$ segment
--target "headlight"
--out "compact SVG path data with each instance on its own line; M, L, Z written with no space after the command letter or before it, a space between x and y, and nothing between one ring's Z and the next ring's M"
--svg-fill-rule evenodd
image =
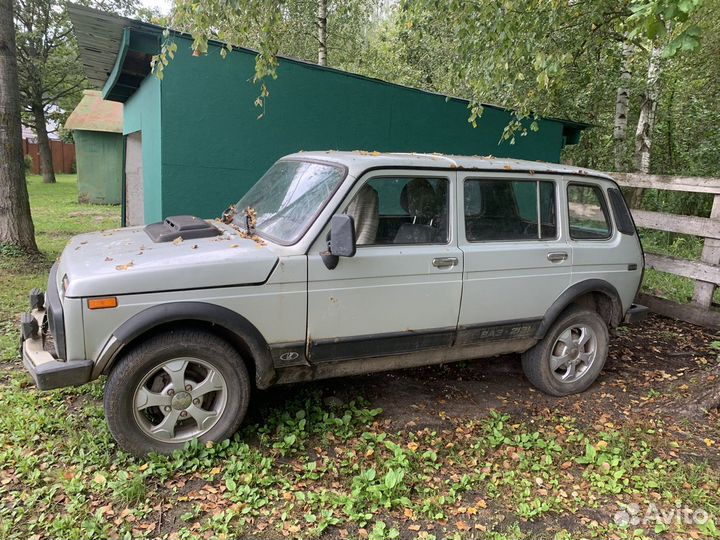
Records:
M69 286L69 279L66 273L63 277L62 282L62 287L61 294L64 298L66 290Z

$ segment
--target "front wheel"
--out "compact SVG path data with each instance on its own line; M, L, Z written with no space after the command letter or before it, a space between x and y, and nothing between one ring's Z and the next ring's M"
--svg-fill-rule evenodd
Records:
M522 355L522 364L525 375L535 387L548 394L556 396L564 396L582 392L592 385L599 375L607 358L609 342L609 334L605 321L597 312L578 306L572 306L563 313L540 342Z
M235 349L223 340L209 333L184 329L165 332L149 339L125 354L111 372L105 389L104 402L106 416L110 430L121 448L137 456L143 456L149 452L170 453L196 437L201 441L218 441L232 436L238 430L247 410L251 388L248 373L243 360Z

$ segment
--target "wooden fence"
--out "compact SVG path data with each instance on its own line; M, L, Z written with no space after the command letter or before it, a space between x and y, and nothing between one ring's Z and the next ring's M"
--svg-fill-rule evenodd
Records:
M633 173L610 173L621 186L635 188L642 188L710 194L714 196L711 214L709 218L655 212L636 209L631 210L635 222L638 227L693 235L705 238L700 262L649 253L645 253L646 267L695 280L695 286L692 303L682 304L643 293L639 293L637 301L657 313L696 324L720 329L720 312L713 309L713 294L717 285L720 285L720 178L689 177L639 174Z
M58 174L69 174L75 172L75 161L76 157L74 144L70 144L59 140L51 140L50 142L54 171ZM37 175L41 173L40 168L39 144L31 142L27 139L23 139L23 151L24 155L31 155L32 161L31 174Z

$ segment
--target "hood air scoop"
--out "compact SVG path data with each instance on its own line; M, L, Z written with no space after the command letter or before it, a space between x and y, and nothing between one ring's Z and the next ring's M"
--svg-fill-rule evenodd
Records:
M180 237L184 240L203 238L217 236L223 232L211 224L209 222L193 216L184 215L167 217L164 221L147 225L144 230L154 243L170 242Z

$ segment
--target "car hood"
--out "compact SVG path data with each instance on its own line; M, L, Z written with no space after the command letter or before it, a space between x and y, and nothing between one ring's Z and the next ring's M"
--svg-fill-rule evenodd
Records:
M67 276L65 297L80 297L166 291L200 288L256 284L266 281L277 263L278 257L270 243L243 237L231 227L215 222L213 224L222 230L222 235L206 238L159 243L154 243L141 227L123 228L74 236L63 252L59 261L57 277L59 290L63 290L63 280Z

